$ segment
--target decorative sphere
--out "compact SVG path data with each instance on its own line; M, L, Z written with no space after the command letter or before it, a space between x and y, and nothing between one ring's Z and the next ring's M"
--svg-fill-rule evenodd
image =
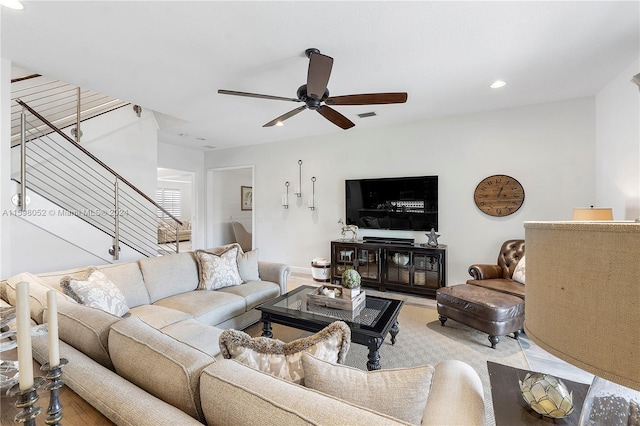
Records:
M521 392L524 399L535 412L544 416L561 419L569 415L573 412L572 394L563 382L553 376L539 373L527 373L523 381L519 381Z
M361 281L361 277L359 273L354 269L347 269L342 275L342 286L348 288L356 288L360 286Z

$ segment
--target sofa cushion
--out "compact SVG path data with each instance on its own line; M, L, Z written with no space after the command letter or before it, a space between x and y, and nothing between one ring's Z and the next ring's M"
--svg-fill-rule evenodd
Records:
M120 290L123 294L129 307L130 308L151 303L149 295L138 262L127 262L97 266L97 269L104 273Z
M320 425L372 425L379 426L406 424L383 414L349 403L256 370L234 360L224 359L208 366L202 373L200 381L200 392L204 414L209 425L278 425L297 426Z
M245 299L246 307L247 311L254 308L258 305L274 298L280 296L280 286L274 283L266 281L250 281L238 286L226 287L216 291L221 292L228 293L240 296Z
M358 369L329 362L317 358L308 354L303 354L302 361L305 378L305 386L364 407L370 408L407 422L420 425L427 401L434 370L433 366L427 365L409 368L382 370L365 372Z
M208 365L216 361L213 357L179 341L146 324L140 318L127 318L113 325L109 334L109 346L111 350L113 363L118 374L155 396L187 413L198 420L203 421L198 388L201 371Z
M232 294L219 291L192 291L165 298L154 303L154 305L174 309L188 314L200 322L210 325L216 325L228 319L244 313L246 310L246 303L243 297Z
M350 345L351 330L343 321L336 321L314 335L287 343L274 339L263 337L252 338L245 332L234 330L225 330L220 337L220 349L224 358L237 360L249 366L295 383L304 383L304 373L301 360L303 353L310 353L322 359L343 363Z
M258 264L258 249L255 249L244 253L240 250L237 257L238 267L239 273L241 277L243 282L256 281L260 280Z
M204 324L194 319L188 319L165 327L161 329L162 332L185 344L195 348L213 357L220 356L219 339L220 335L223 331L222 329Z
M59 335L60 339L84 353L100 364L108 368L113 369L113 365L109 354L108 339L110 327L121 320L121 318L106 312L102 310L79 304L74 301L70 301L62 297L58 297L57 300Z
M195 290L198 283L198 268L194 253L190 252L181 253L157 257L153 257L142 259L138 261L152 303L164 298L178 294Z
M154 328L161 329L172 324L193 318L187 313L178 310L156 305L142 305L131 309L129 313L133 317L137 317Z
M225 287L242 284L242 279L239 274L237 261L238 251L238 247L232 247L220 254L214 254L201 250L196 250L196 257L198 261L200 278L198 285L198 290L213 290Z
M99 271L93 267L88 267L84 277L77 279L69 276L65 277L61 280L61 286L65 294L71 297L77 302L87 306L99 309L117 316L122 316L129 311L126 301L122 293L106 276L103 272Z

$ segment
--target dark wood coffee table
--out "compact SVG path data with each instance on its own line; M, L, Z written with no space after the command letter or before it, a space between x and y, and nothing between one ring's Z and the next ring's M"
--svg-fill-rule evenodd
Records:
M563 381L569 390L573 392L573 398L574 410L569 416L563 419L553 419L539 415L530 408L521 395L518 380L522 380L529 371L487 361L487 365L490 378L491 390L496 426L533 425L578 425L582 407L589 385L572 381L556 376Z
M367 295L365 308L357 315L353 316L350 311L323 307L308 303L307 295L318 288L311 286L301 286L277 298L262 304L255 308L262 312L261 317L263 324L262 337L273 337L271 322L311 332L318 332L334 321L343 321L351 328L351 342L367 346L369 350L367 366L368 370L377 370L381 368L379 350L387 334L391 334L391 341L394 345L399 331L397 317L404 302L402 301Z

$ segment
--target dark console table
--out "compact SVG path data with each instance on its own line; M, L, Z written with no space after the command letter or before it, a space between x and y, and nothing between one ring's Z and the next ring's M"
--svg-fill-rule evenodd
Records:
M362 280L361 285L381 291L392 290L414 293L431 297L435 297L437 289L446 285L446 246L440 245L436 247L414 244L407 244L396 242L387 243L382 241L369 242L360 240L354 241L345 239L331 241L331 283L339 284L345 269L355 269L360 273Z

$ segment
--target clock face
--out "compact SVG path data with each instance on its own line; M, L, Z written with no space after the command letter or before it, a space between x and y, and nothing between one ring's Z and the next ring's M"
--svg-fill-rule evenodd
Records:
M482 180L477 186L474 193L474 200L478 208L483 212L492 216L501 217L509 215L516 212L522 205L524 201L525 195L523 187L515 178L505 175L493 175Z

